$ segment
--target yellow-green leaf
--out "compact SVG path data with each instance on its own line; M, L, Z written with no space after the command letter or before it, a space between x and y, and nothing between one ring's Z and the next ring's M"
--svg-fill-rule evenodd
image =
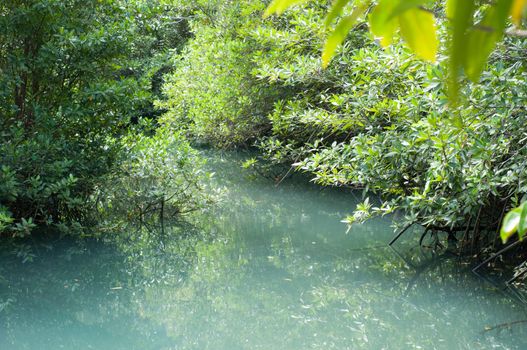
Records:
M448 15L452 22L451 26L452 30L450 49L449 80L449 96L452 102L457 103L459 92L459 72L464 63L467 49L467 30L473 25L473 18L476 7L474 1L470 0L451 0L447 2Z
M516 26L520 26L523 15L527 6L527 0L514 0L512 6L511 13L513 21Z
M334 56L337 48L345 39L350 30L352 29L356 22L359 17L365 12L366 6L362 6L354 9L352 14L341 19L335 29L331 33L328 38L325 44L322 55L322 59L323 67L326 68L331 60Z
M394 7L389 15L388 19L391 19L398 16L408 10L417 8L430 2L430 0L397 0L395 1L395 5Z
M401 35L408 45L416 54L418 56L426 60L435 61L438 48L438 40L436 34L436 29L434 16L431 12L418 8L412 8L405 11L399 15L399 22L401 30Z
M328 26L332 23L334 19L341 15L343 9L349 2L354 0L335 0L332 5L326 17L325 21L325 25Z
M279 15L283 13L284 11L293 6L304 2L307 2L309 0L273 0L269 5L265 11L264 14L264 18L265 18L273 14L277 14Z
M527 202L524 202L520 207L521 209L520 218L518 226L518 234L520 239L524 239L523 238L527 232Z
M520 220L521 212L521 208L515 208L505 215L500 232L501 239L505 244L511 236L517 231Z
M374 8L369 17L369 21L370 29L372 33L375 37L379 38L381 45L385 47L389 46L392 42L394 34L397 29L398 23L397 18L390 16L398 2L391 0L381 0L378 5Z
M512 0L497 0L494 6L488 8L481 22L469 31L467 46L466 57L464 64L465 72L473 82L477 82L486 65L488 58L498 42L503 36L506 24L512 5Z
M455 2L459 0L446 0L446 6L445 11L447 18L451 19L455 18L455 10L456 6Z

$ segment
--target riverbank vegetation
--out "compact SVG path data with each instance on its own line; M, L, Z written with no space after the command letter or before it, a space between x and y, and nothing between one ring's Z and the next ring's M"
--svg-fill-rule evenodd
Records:
M132 218L163 217L165 212L177 215L206 206L210 202L201 180L207 177L199 157L189 144L205 144L217 148L258 147L261 159L283 165L286 170L273 176L278 183L294 171L307 173L319 185L364 191L364 200L344 221L350 225L382 214L405 213L398 226L421 225L433 239L442 235L458 242L459 251L473 253L501 247L499 231L504 217L512 219L504 238L509 238L527 214L518 209L526 192L525 99L527 94L526 43L520 29L523 1L499 1L495 4L448 2L467 19L462 23L451 16L440 1L418 1L388 9L385 1L313 1L283 10L298 2L278 0L271 2L204 0L192 2L160 0L66 2L29 0L24 2L6 1L0 5L1 134L0 147L0 233L23 237L39 226L54 226L68 232L84 232L83 228L96 226L118 211L124 222ZM476 56L459 62L460 39L468 39L466 53L477 52ZM370 204L368 193L381 197L381 205ZM503 28L515 24L513 35L502 36ZM467 50L478 42L485 43L484 50ZM258 159L250 159L245 167L260 167ZM492 29L480 34L479 26ZM390 9L397 13L385 17Z
M527 0L0 0L0 325L0 349L240 349L527 348L526 328L527 226Z
M102 220L99 216L123 201L134 204L139 197L143 200L142 206L156 207L163 203L176 205L178 212L193 209L196 201L188 199L198 193L197 185L200 169L196 154L183 138L156 127L155 119L159 113L153 107L153 100L159 97L163 73L172 70L171 56L181 48L190 35L185 15L175 5L165 1L81 1L29 0L25 1L2 1L0 9L0 233L15 236L26 236L35 228L41 226L56 227L65 232L80 233ZM144 186L134 186L140 177ZM175 166L178 170L177 177L172 171ZM162 176L164 181L151 181ZM170 150L171 156L161 160Z
M166 102L159 104L168 111L163 118L176 130L180 130L196 140L220 147L257 145L266 159L293 166L295 170L309 173L321 185L361 189L381 196L382 204L375 208L366 201L346 221L351 223L400 210L406 214L400 225L417 224L424 226L432 236L443 231L458 240L461 251L476 252L500 245L499 229L504 216L509 209L519 205L525 192L525 100L527 85L524 55L526 45L524 37L507 36L496 45L476 84L462 75L457 83L459 102L453 104L449 89L448 22L440 2L429 10L437 13L438 47L437 63L420 60L405 44L395 40L388 49L381 47L370 32L367 24L359 21L326 69L322 69L321 53L333 25L323 26L330 3L312 2L290 9L279 17L261 18L267 5L244 1L208 3L214 10L203 13L192 21L193 40L177 58L177 67L165 86ZM470 14L475 24L488 13L483 5ZM258 166L253 161L247 166Z

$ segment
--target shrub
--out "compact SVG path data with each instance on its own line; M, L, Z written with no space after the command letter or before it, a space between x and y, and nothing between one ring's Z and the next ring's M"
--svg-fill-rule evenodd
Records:
M23 2L8 0L0 4L0 152L0 233L27 234L34 225L57 225L62 228L79 228L88 221L93 208L92 195L103 177L117 169L125 157L119 138L127 135L131 125L146 113L153 117L150 106L156 92L152 82L158 71L166 69L169 52L178 48L188 35L185 24L173 26L174 19L179 16L175 8L163 1L158 2L101 0L43 1L32 0Z
M204 162L199 156L198 152L194 150L182 136L163 127L154 131L151 137L142 132L132 132L120 141L123 148L118 166L112 173L108 174L95 193L98 211L100 226L105 226L125 225L129 222L143 224L158 219L163 220L191 212L203 208L212 201L212 194L203 187L207 185L206 180L210 175L203 169Z

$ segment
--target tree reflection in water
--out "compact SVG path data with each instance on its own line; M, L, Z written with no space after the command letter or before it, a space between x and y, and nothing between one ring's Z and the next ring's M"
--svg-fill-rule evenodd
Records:
M6 249L2 257L1 300L13 300L1 313L0 348L5 349L282 349L411 349L526 348L527 344L521 334L527 329L525 324L514 324L512 336L501 328L485 332L484 328L526 318L524 307L470 273L469 268L445 255L440 258L420 255L412 235L398 243L399 255L385 245L393 233L386 219L354 227L349 234L339 220L355 205L345 193L329 190L323 191L290 178L277 188L265 179L246 180L235 158L215 158L212 166L218 171L217 186L224 189L224 204L181 222L173 222L163 230L135 229L98 241L31 242L36 256L33 262L22 263Z

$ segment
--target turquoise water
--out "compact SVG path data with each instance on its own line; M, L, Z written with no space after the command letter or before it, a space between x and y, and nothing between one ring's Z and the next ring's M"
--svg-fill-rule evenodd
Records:
M507 290L503 291L471 273L470 267L447 255L435 256L423 255L416 247L416 235L407 234L396 245L396 251L385 246L393 234L389 219L380 219L348 229L339 221L353 209L360 196L311 186L303 179L289 179L276 188L274 181L247 176L235 156L215 156L211 165L217 173L216 187L223 190L223 203L184 222L172 223L162 232L154 227L122 233L100 241L80 241L64 238L38 238L3 249L0 259L0 349L211 349L224 350L247 349L285 350L326 349L527 349L526 323L488 330L497 325L527 319L526 309Z

